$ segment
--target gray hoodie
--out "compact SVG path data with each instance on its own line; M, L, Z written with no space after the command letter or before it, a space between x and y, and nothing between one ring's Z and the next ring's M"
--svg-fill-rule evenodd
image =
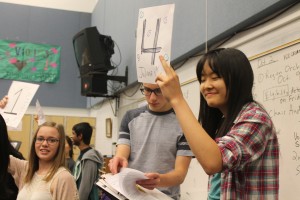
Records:
M80 200L90 200L99 199L98 194L98 189L96 185L94 184L97 180L99 176L99 169L101 169L103 165L103 158L101 154L96 150L92 148L91 148L82 155L82 152L75 164L74 171L73 173L75 178L77 187L79 191Z

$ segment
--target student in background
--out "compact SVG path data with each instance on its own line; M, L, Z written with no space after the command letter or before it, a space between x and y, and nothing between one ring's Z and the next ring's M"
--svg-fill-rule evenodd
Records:
M5 131L6 125L4 120L0 114L0 127L1 131L0 138L0 149L1 147L0 156L0 182L2 185L0 188L0 200L16 200L17 198L18 192L18 188L16 185L12 176L8 171L8 167L10 162L9 155L11 155L17 158L24 160L24 158L20 152L19 152L11 145L7 131Z
M65 137L64 132L60 132L56 123L52 122L45 122L44 124L40 125L34 134L29 156L29 161L21 160L13 156L10 156L8 171L11 173L19 189L18 199L21 200L35 199L52 200L61 200L63 199L78 200L78 193L73 176L70 173L65 167L65 159L64 155L65 141ZM7 134L7 129L3 119L1 116L0 122L1 134Z
M160 58L165 71L166 75L161 74L157 76L156 82L160 87L164 95L175 111L181 126L194 154L202 167L209 176L209 184L208 199L278 199L279 185L279 148L277 136L271 118L261 105L254 101L252 93L254 78L253 72L249 61L243 52L236 49L228 49L217 49L204 54L198 63L196 72L198 80L200 84L200 105L199 122L197 121L183 96L180 86L179 79L175 72L166 62L161 56Z
M103 158L101 154L96 150L90 147L90 142L92 135L93 129L89 123L85 122L80 122L82 123L75 124L72 129L72 138L74 145L78 146L80 150L80 154L75 164L73 172L78 190L79 190L80 200L99 200L99 192L98 187L94 184L98 180L99 174L99 169L101 169L103 165Z
M143 83L141 91L145 96L148 105L128 111L123 118L121 124L119 131L119 138L117 144L117 148L116 155L111 159L109 164L111 172L115 174L119 172L120 167L128 167L142 171L149 179L136 182L147 189L152 189L157 188L174 199L180 199L180 185L184 180L186 176L191 159L193 155L185 138L171 106L167 101L156 84Z
M74 164L75 166L75 161L73 159L73 143L70 137L66 135L65 151L66 165L70 171L71 172L73 172Z

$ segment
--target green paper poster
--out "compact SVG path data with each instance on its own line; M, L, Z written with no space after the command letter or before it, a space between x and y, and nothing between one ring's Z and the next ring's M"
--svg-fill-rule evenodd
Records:
M17 41L4 40L0 40L0 78L27 81L40 82L55 83L59 80L60 72L60 56L61 48L60 46L43 44L39 44Z

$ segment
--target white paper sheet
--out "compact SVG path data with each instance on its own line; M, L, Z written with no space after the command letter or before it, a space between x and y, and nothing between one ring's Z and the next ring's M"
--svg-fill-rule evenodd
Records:
M36 102L36 110L38 118L38 125L40 125L44 123L46 121L45 116L43 112L42 108L38 100Z
M1 109L0 111L2 115L5 120L8 127L17 128L23 117L29 105L39 86L38 84L27 83L25 82L13 81L9 89L8 94L8 102L4 109Z
M136 184L136 181L139 180L147 179L143 172L134 169L128 168L122 168L119 173L114 175L110 174L105 174L104 177L109 186L110 187L119 192L129 199L132 200L142 200L140 199L147 200L171 200L173 199L169 197L157 189L151 190L149 190L140 186L139 185L140 189L139 190Z
M155 83L155 79L157 75L161 73L165 73L159 59L160 55L164 56L166 61L170 62L171 54L171 44L172 38L173 20L174 14L175 4L166 5L144 8L139 10L137 30L136 51L136 65L138 82L151 83Z

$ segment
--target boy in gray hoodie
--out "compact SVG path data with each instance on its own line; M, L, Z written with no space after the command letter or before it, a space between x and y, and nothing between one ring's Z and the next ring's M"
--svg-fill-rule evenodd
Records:
M80 122L82 123L75 124L72 129L72 134L73 134L72 138L74 145L78 146L80 150L80 154L75 164L73 174L75 178L77 187L79 192L80 200L99 200L98 191L98 187L94 184L97 180L99 176L99 169L101 169L103 165L103 158L101 154L96 150L89 146L92 134L92 128L89 123L85 122Z

